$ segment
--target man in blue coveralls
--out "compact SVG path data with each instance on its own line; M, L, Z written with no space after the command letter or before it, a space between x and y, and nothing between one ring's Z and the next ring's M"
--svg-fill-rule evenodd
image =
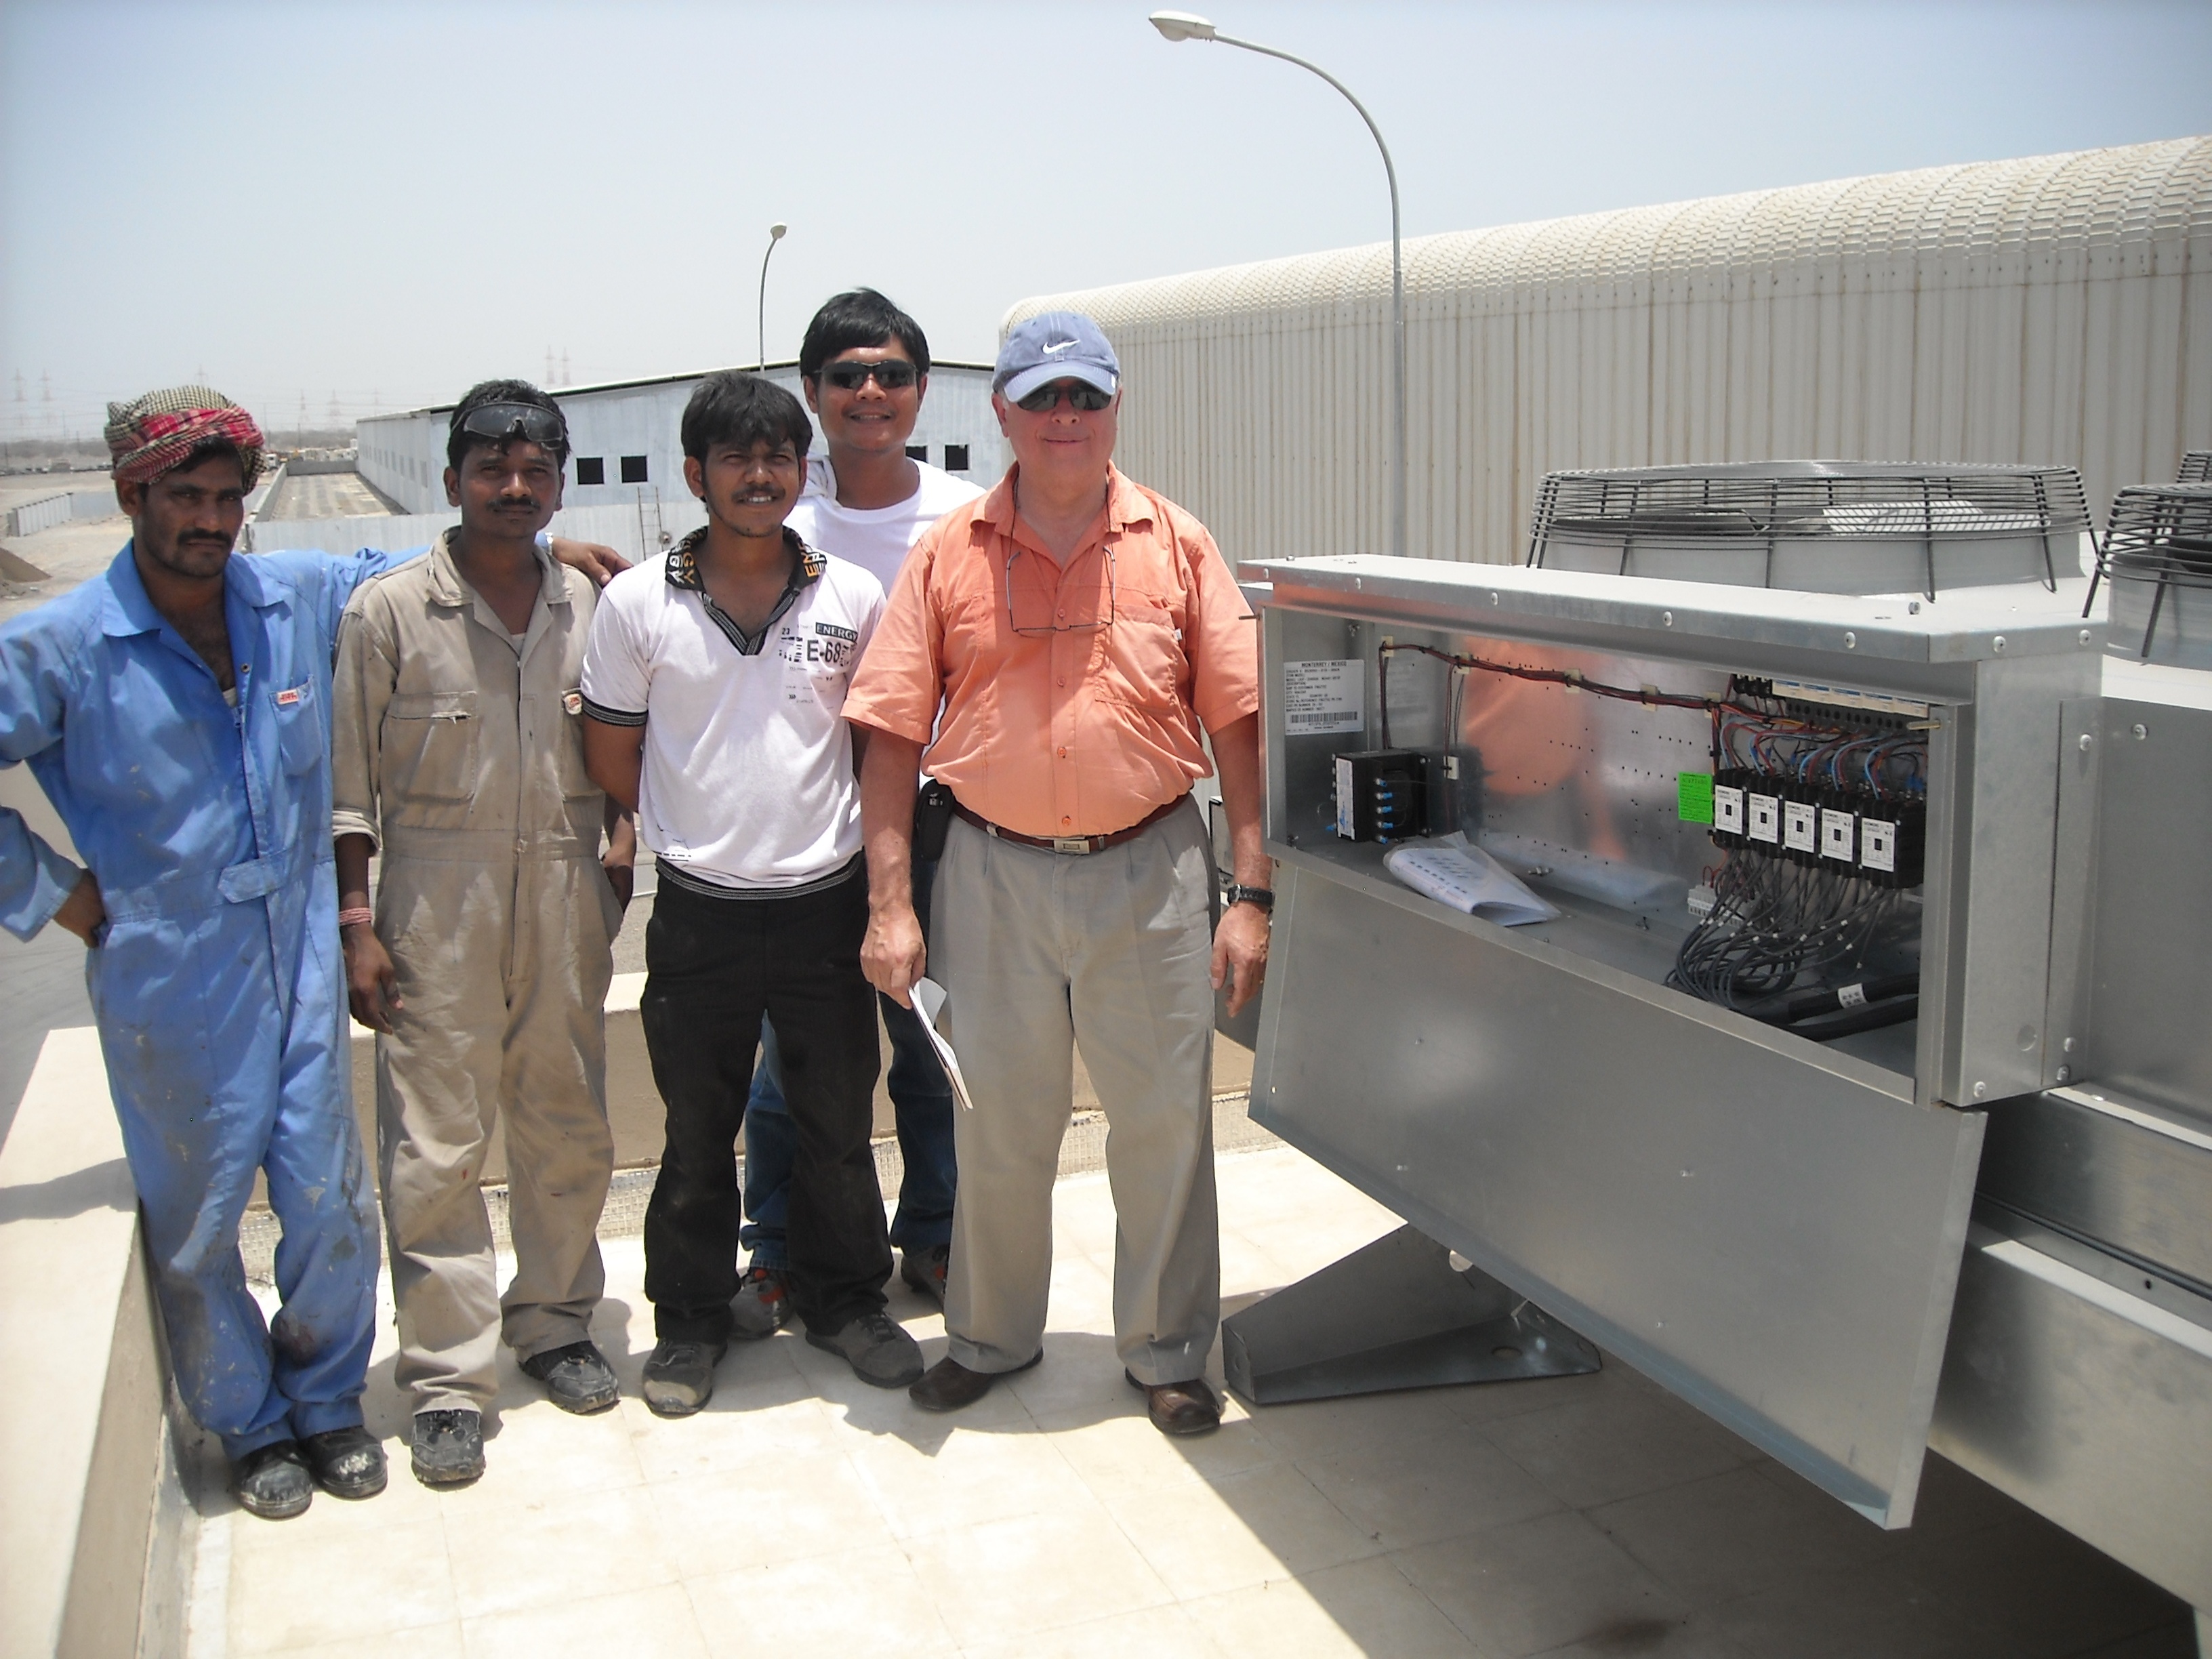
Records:
M185 386L111 407L107 431L118 497L134 533L102 577L0 627L0 765L27 760L91 868L82 871L0 808L0 924L25 939L52 919L86 940L90 992L180 1391L196 1421L222 1436L239 1503L252 1514L278 1519L304 1511L317 1484L337 1497L368 1498L386 1486L385 1454L364 1426L360 1402L372 1340L378 1261L374 1210L350 1103L350 1060L331 839L330 696L337 625L357 583L414 554L277 553L234 559L246 492L259 472L263 436L247 412L207 387ZM236 1237L259 1168L283 1231L274 1267L282 1307L269 1328L246 1285Z

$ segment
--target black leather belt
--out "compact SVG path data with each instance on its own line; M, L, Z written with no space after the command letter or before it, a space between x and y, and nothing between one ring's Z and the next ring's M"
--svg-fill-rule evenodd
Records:
M955 799L952 807L957 816L994 837L1019 845L1067 854L1091 854L1129 841L1172 813L1189 798L1186 794L1160 805L1137 823L1110 834L1070 837L1040 837L1018 833L994 824Z

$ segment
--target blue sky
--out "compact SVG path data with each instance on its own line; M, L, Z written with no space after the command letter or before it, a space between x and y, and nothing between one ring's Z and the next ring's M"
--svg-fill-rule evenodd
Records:
M941 357L988 357L1003 309L1023 295L1381 240L1389 229L1381 167L1355 114L1327 86L1289 66L1215 46L1165 44L1144 21L1152 0L1013 4L629 3L158 3L0 0L0 433L58 419L90 431L102 400L202 373L280 427L338 404L349 416L445 398L492 373L544 378L549 348L576 383L750 360L760 257L771 220L793 227L770 268L768 350L787 356L819 300L856 282L879 285L919 316ZM2212 6L2108 0L2095 3L1338 3L1188 0L1222 28L1320 60L1367 101L1397 156L1409 235L1927 165L2037 154L2212 131Z

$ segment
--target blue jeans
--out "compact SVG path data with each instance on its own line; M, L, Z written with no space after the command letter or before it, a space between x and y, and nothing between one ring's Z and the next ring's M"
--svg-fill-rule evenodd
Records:
M957 1177L954 1146L955 1097L918 1013L879 995L878 1000L892 1050L886 1085L892 1100L904 1173L889 1242L902 1250L950 1244ZM760 1060L754 1071L744 1119L744 1221L739 1237L754 1266L787 1267L787 1218L797 1134L783 1097L781 1059L773 1028L763 1020ZM930 891L937 865L916 861L914 871L915 908L926 935L928 927Z

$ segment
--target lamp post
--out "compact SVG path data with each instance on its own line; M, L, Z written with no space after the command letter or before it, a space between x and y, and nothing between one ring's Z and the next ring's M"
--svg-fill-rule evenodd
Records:
M1380 150L1389 185L1392 222L1392 553L1403 556L1407 550L1407 487L1406 380L1401 207L1394 161L1376 122L1360 100L1339 80L1316 64L1283 51L1219 33L1212 22L1194 14L1161 9L1148 19L1164 39L1173 43L1194 40L1231 46L1292 64L1321 77L1350 102L1367 126Z
M758 326L757 344L758 351L757 372L765 371L765 285L769 264L775 246L787 234L787 226L781 222L775 222L769 227L769 240L763 257L760 282L757 323Z

